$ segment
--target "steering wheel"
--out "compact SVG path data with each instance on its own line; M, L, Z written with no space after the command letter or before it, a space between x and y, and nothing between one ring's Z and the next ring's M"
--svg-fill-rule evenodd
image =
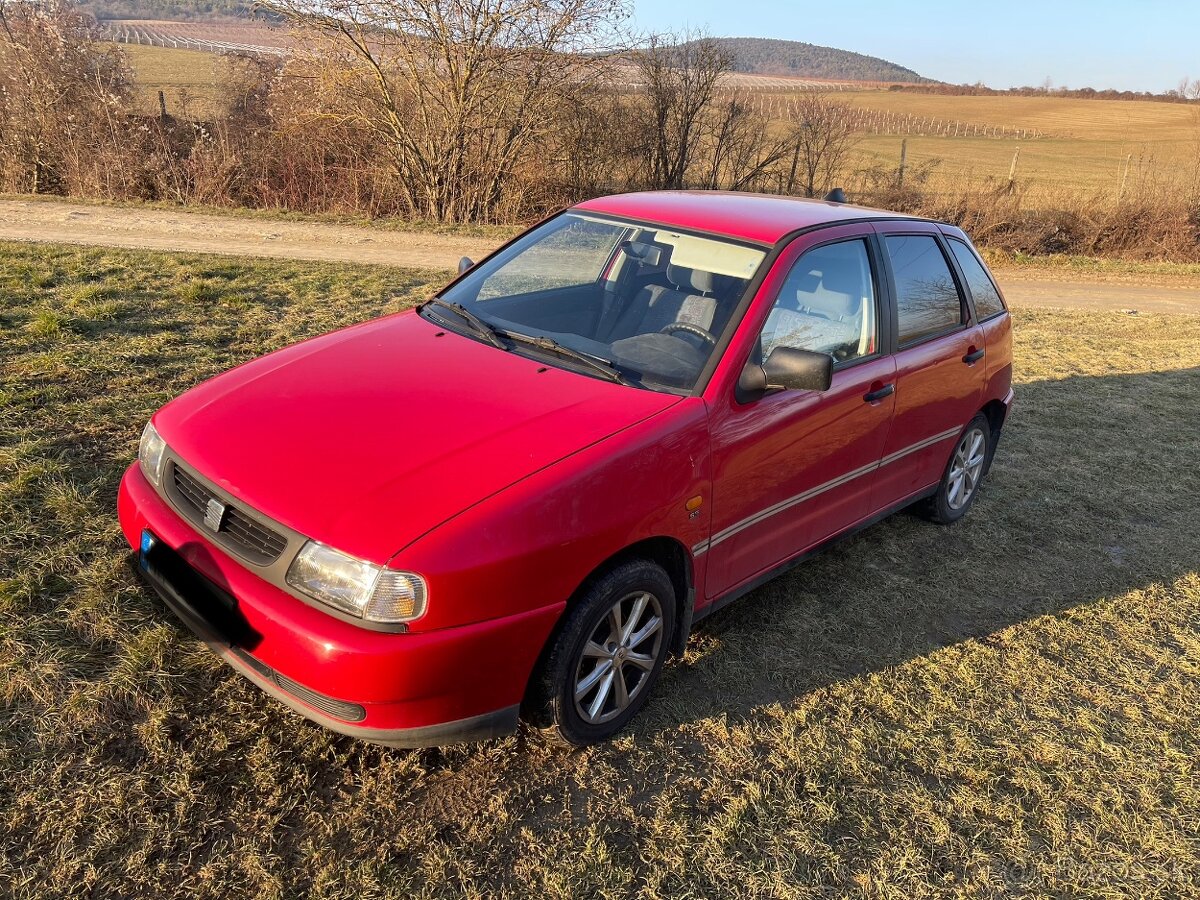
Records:
M699 326L690 323L682 322L673 322L661 329L660 333L665 334L669 334L679 331L698 337L711 347L715 347L716 341L715 336L705 329Z

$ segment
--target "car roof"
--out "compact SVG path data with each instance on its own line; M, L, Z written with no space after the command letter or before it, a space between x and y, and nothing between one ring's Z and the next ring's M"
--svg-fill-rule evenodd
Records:
M925 221L916 217L870 208L811 199L752 193L707 191L647 191L606 196L584 201L573 208L653 222L683 229L710 232L742 240L773 245L786 235L799 229L865 219L910 219Z

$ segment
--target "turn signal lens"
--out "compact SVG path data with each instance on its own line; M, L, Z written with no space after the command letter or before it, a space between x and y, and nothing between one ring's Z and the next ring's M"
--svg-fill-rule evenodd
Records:
M423 614L425 607L425 585L423 579L413 574L384 569L380 574L364 613L364 618L373 621L389 623L411 621Z

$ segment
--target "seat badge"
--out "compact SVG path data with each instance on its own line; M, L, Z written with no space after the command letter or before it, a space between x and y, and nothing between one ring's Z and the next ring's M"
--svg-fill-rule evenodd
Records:
M215 498L209 500L203 521L204 525L214 532L218 532L222 524L227 511L227 507Z

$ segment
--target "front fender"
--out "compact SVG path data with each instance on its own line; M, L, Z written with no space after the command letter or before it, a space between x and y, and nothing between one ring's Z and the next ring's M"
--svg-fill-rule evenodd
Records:
M429 586L429 611L412 629L422 630L466 624L557 604L563 607L591 572L628 546L650 537L670 537L689 549L707 538L711 500L707 411L701 398L688 398L667 411L586 448L522 480L452 518L399 552L390 565L422 574ZM698 511L688 511L686 503L697 495L703 499ZM694 575L698 587L703 577L698 565Z

